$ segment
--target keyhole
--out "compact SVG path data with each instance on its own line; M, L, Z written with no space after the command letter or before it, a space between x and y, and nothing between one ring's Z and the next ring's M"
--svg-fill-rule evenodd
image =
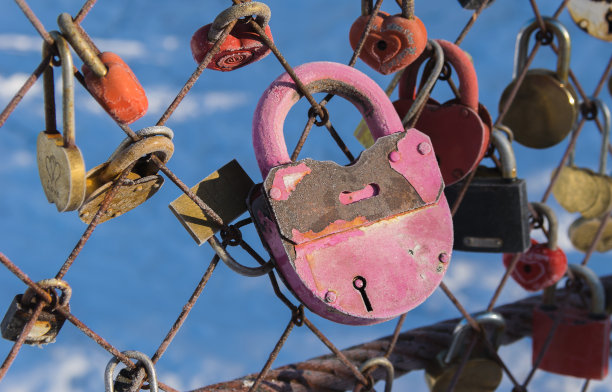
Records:
M530 265L524 265L524 267L523 268L525 273L530 274L532 269Z
M385 51L387 49L387 45L386 41L382 40L379 40L377 43L377 48L381 51Z
M367 295L365 290L366 286L366 279L361 276L356 276L353 280L353 285L355 289L359 291L361 295L364 302L365 307L368 312L371 312L373 309Z

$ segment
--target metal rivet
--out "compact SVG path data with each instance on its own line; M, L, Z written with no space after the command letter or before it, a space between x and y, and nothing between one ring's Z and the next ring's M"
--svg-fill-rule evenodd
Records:
M337 296L336 292L332 291L327 291L324 298L326 303L332 303L336 301L337 297Z
M278 200L282 197L282 193L280 189L276 187L272 187L269 192L270 197L274 200Z
M440 262L445 263L445 264L449 262L450 261L449 256L447 253L444 252L440 254L438 258Z
M401 158L401 154L397 151L394 151L390 152L388 157L391 162L398 162Z
M422 155L426 155L430 153L432 150L432 145L426 142L420 142L417 147L417 151Z

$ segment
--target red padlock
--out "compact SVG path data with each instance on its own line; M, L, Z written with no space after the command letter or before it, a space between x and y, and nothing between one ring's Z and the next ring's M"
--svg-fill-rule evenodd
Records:
M555 285L546 289L543 296L544 304L533 309L533 341L532 360L534 365L540 355L543 357L537 368L550 372L581 378L601 380L607 376L609 364L611 323L609 316L605 311L605 295L603 286L598 276L585 266L570 264L569 269L577 278L581 278L588 284L591 294L591 304L590 309L556 306L554 302ZM548 347L544 347L549 338L552 333Z
M92 95L111 117L119 122L128 124L133 122L145 115L148 108L148 102L145 91L128 65L117 55L111 52L106 52L96 55L91 45L85 40L77 29L70 15L65 12L58 17L58 23L62 33L83 61L82 70L87 88Z
M521 254L514 270L511 275L519 285L529 291L537 291L553 285L565 275L567 268L567 258L562 249L557 246L557 240L558 224L556 216L550 207L542 203L535 202L530 204L536 212L542 217L546 217L548 224L548 243L539 243L535 240L531 238L531 246L525 253ZM516 255L512 253L503 254L503 263L507 269L515 256Z
M255 20L264 30L269 39L272 40L272 35L268 23L271 15L269 7L263 3L253 1L235 5L223 11L217 16L212 24L205 25L195 32L191 40L191 49L194 60L198 63L202 62L206 55L212 48L226 26L235 21L237 22L222 44L218 53L214 55L207 68L220 71L231 71L262 59L270 53L270 49L265 45L261 37L251 28L247 19L239 19L256 15Z
M417 59L424 50L427 43L427 31L421 20L414 15L414 7L413 0L403 0L402 15L393 15L380 11L374 16L372 27L365 41L360 57L364 62L377 71L386 75L404 68ZM372 0L362 0L362 14L352 25L349 34L350 46L355 50L364 32L371 15L372 5Z
M486 109L478 101L478 85L476 72L469 56L457 46L450 42L443 40L435 40L443 49L445 58L456 72L459 80L459 87L460 99L440 104L433 100L428 101L416 123L415 127L430 136L436 153L444 181L447 186L459 181L476 168L483 157L489 145L491 119ZM416 69L409 68L406 72L400 85L400 100L393 103L401 118L406 114L416 95L416 81L418 70L418 64Z

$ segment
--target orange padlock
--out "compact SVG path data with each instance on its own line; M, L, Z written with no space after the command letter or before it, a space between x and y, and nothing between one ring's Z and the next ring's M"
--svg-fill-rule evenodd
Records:
M106 52L96 55L92 47L79 32L69 14L63 13L57 18L60 30L84 63L82 68L87 88L92 95L111 117L121 123L131 123L144 116L148 108L148 101L144 89L128 65L117 55L111 52Z

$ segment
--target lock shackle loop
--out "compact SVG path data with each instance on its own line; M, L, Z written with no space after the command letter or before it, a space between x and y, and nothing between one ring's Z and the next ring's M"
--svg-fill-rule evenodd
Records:
M399 82L399 95L400 99L404 98L412 99L413 103L408 111L402 120L404 127L408 125L419 109L428 98L433 88L439 77L444 65L444 54L440 45L434 39L429 39L427 47L423 54L405 70ZM419 91L416 94L416 85L417 77L420 66L427 58L429 62L434 61L432 69Z
M303 83L306 89L312 94L319 92L331 93L343 97L349 101L359 110L366 122L374 139L395 133L404 131L401 121L391 102L379 85L359 70L346 65L332 62L311 62L299 66L294 69L296 75ZM255 153L260 170L264 179L273 167L291 162L283 132L283 124L290 108L302 97L293 79L286 73L282 73L265 91L260 99L254 112L252 134Z
M497 124L499 125L494 125L494 127L493 128L498 130L504 133L508 139L511 144L514 140L514 134L512 130L507 126L502 124Z
M457 325L453 331L453 339L449 348L443 360L443 365L448 365L457 358L459 357L461 349L466 346L465 345L468 334L473 330L465 317ZM485 312L474 315L474 320L480 325L492 325L496 327L493 337L492 343L496 349L500 346L504 331L506 327L506 322L502 315L496 312Z
M589 97L590 101L595 104L595 106L597 109L597 114L600 114L603 120L602 127L602 139L600 155L599 162L599 174L605 175L606 171L608 152L608 147L610 136L611 121L611 116L610 111L608 107L601 99L597 98Z
M511 143L505 135L505 133L497 129L493 129L491 133L491 142L500 155L502 178L509 180L517 179L516 159Z
M60 307L65 307L69 302L72 294L72 290L68 283L62 280L58 279L44 279L36 283L40 288L44 290L49 289L59 289L63 292L58 301ZM27 307L36 296L36 292L30 286L25 292L22 297L21 303Z
M48 34L54 39L54 45L57 49L60 58L62 70L62 107L63 127L62 131L63 139L63 147L71 147L76 146L75 139L74 89L73 60L67 42L59 32L52 31ZM52 130L56 131L53 73L50 65L44 72L44 88L45 114L47 126L53 125ZM44 60L48 55L53 55L52 47L45 41L43 44L42 56Z
M151 127L146 127L135 132L139 138L144 138L152 136L164 136L172 140L174 136L174 132L169 128L165 126L149 126ZM108 159L108 161L111 161L117 157L122 151L130 146L135 141L129 136L122 141Z
M558 233L558 220L554 212L551 207L544 203L536 202L531 202L530 204L532 208L536 211L539 216L545 217L548 223L547 246L551 251L557 249Z
M159 392L155 367L151 359L143 353L138 351L128 350L121 353L129 358L138 360L142 363L146 371L148 379L149 389L152 392ZM114 385L113 374L117 365L120 361L117 357L113 357L106 366L104 376L105 392L114 392Z
M113 159L109 161L108 165L100 175L100 182L108 182L113 180L125 170L130 165L145 155L154 154L165 164L172 157L174 150L174 146L171 140L165 136L149 136L131 144L115 155Z
M359 369L362 374L373 368L380 366L385 370L385 387L384 392L392 392L392 389L394 377L394 367L390 360L385 357L376 357L368 360L361 365ZM357 386L354 390L358 390Z
M606 316L605 309L605 291L600 279L591 269L580 264L568 264L568 269L577 277L586 282L589 287L591 294L591 299L590 314L593 316ZM556 282L555 284L545 289L543 295L543 304L546 306L554 306L555 298Z
M444 52L445 61L448 61L456 72L459 82L460 103L478 112L478 104L479 106L477 75L472 60L468 54L459 47L453 43L445 40L437 39Z
M558 43L558 52L556 72L556 77L564 84L568 84L570 58L571 54L571 45L570 36L566 28L556 19L549 17L542 17L547 30L552 32L556 36ZM515 49L515 59L513 73L513 79L516 79L522 72L526 64L528 56L528 47L531 36L539 27L538 20L533 18L524 25L517 37Z
M59 15L57 20L60 30L65 38L70 44L79 57L92 72L99 78L106 76L108 69L96 53L94 49L88 41L86 40L78 29L70 14L66 13L63 13Z
M207 36L208 41L212 43L217 41L225 28L232 22L244 17L255 15L256 16L255 21L262 29L265 29L271 17L271 13L270 9L266 4L259 2L252 1L250 2L237 4L230 7L220 13L213 22Z

